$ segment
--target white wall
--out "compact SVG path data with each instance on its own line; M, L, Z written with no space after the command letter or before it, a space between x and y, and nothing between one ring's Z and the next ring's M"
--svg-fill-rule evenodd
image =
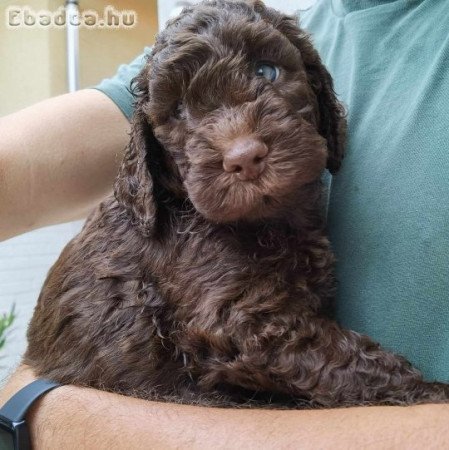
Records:
M8 334L5 348L0 351L0 382L9 371L20 362L20 358L25 349L26 344L25 335L27 325L32 315L37 298L48 270L55 261L66 244L80 229L82 222L74 222L41 229L0 243L0 314L9 311L11 305L15 302L17 318L11 330Z
M191 0L159 0L158 5L159 27L163 28L171 15L175 15L184 5L197 3L197 1ZM301 9L306 9L312 5L317 0L264 0L264 3L269 6L283 11L287 13L293 13Z
M264 0L264 3L268 6L284 11L288 13L293 13L296 11L306 9L310 7L317 0Z

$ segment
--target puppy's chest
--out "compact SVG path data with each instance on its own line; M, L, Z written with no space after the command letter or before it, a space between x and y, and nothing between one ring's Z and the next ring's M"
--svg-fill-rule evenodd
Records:
M211 326L215 323L224 321L241 320L242 311L255 317L276 311L302 309L317 301L318 291L316 272L325 270L326 263L318 256L316 249L323 246L320 237L307 242L292 233L287 236L278 235L276 239L255 234L237 234L231 230L220 230L212 232L188 234L171 246L167 255L169 262L162 268L156 269L153 275L160 293L174 307L180 320L187 321L202 322L201 326Z

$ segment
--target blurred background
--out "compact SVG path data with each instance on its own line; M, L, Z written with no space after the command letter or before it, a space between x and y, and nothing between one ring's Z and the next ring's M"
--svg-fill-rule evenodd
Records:
M131 26L113 27L74 27L68 30L66 26L24 26L16 27L8 25L9 16L14 18L13 23L25 19L23 15L19 17L9 11L17 7L34 12L45 11L55 12L64 7L64 1L52 0L1 0L0 8L0 117L21 109L44 99L65 93L69 90L69 77L80 89L98 84L102 79L114 75L119 65L129 62L142 52L144 47L152 44L157 33L170 17L179 13L183 6L195 1L155 0L93 0L68 1L75 4L79 3L79 12L96 11L102 15L105 8L113 7L115 11L130 11L135 19ZM73 222L34 231L0 243L0 382L17 366L26 346L25 332L46 274L67 242L80 230L82 222ZM310 7L316 0L265 0L266 4L289 13ZM68 75L68 67L79 68Z

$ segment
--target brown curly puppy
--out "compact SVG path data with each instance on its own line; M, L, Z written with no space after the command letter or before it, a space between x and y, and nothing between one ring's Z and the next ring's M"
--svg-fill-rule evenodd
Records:
M25 360L38 374L65 383L85 385L144 398L204 404L234 405L334 406L375 403L403 404L447 400L449 391L444 384L424 383L419 373L402 358L384 351L367 337L340 328L324 314L334 294L333 257L323 227L321 174L326 167L333 173L339 168L343 153L344 113L334 94L329 75L305 33L299 29L295 19L264 6L262 2L214 0L187 9L160 34L149 61L137 80L138 96L131 141L115 185L115 194L103 202L87 221L81 233L69 243L48 275L28 332L29 345Z

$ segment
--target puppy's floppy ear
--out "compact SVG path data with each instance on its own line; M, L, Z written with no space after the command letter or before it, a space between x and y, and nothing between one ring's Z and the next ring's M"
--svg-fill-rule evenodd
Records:
M135 111L132 121L130 140L114 186L114 193L117 200L130 214L133 222L146 237L153 232L156 223L157 209L154 193L155 183L149 169L148 161L150 152L157 153L159 144L154 136L150 125L146 116L144 107L148 100L148 71L146 67L133 81L137 93L138 99L135 105Z
M300 52L306 71L309 83L316 97L319 111L318 124L319 133L327 140L328 152L327 167L331 173L337 172L343 159L346 134L346 120L344 108L338 100L334 91L332 78L323 64L308 35L299 28L297 17L284 15L273 9L267 7L259 0L252 0L253 9L260 14L262 18L279 30Z
M318 54L310 42L309 37L305 35L300 39L301 45L300 49L309 82L314 92L317 99L319 112L318 125L320 134L327 140L328 153L327 168L333 174L337 172L340 167L344 154L346 139L346 118L344 109L342 105L338 100L334 91L332 78L322 62Z

